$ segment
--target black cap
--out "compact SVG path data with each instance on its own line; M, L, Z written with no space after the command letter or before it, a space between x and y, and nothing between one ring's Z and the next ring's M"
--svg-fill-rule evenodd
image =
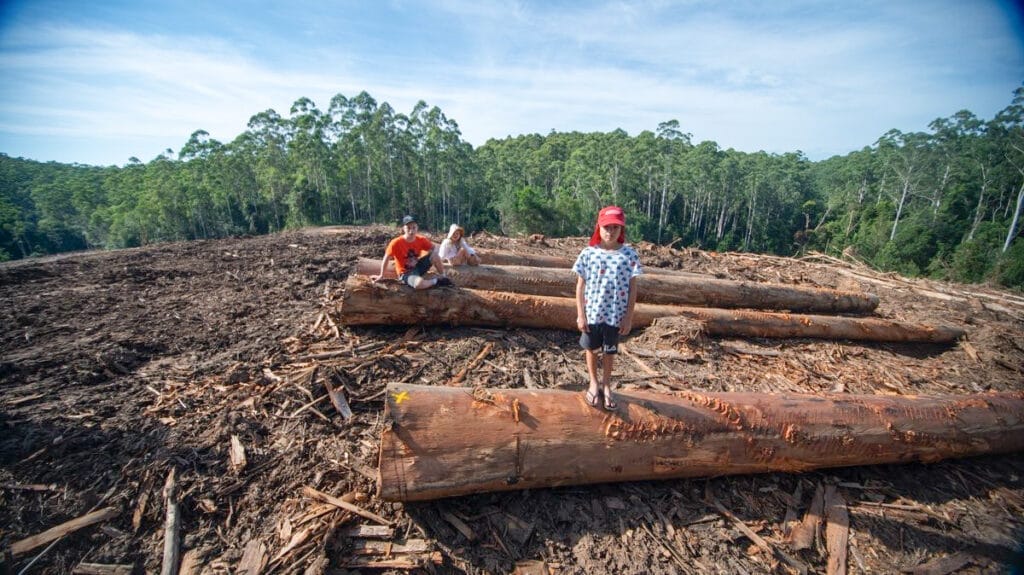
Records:
M416 222L416 218L411 215L405 215L407 216L403 217L401 221L403 226L412 223Z

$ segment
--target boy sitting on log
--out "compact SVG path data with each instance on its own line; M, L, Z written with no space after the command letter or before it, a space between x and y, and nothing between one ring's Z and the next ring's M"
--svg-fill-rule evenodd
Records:
M611 375L615 356L618 352L619 337L630 333L637 294L636 279L642 272L638 253L630 246L625 245L625 218L623 210L615 205L600 209L596 226L588 246L579 255L573 267L577 277L576 293L577 327L581 332L580 345L584 348L590 382L585 398L589 405L611 411L618 407L612 395ZM597 370L597 352L602 351L602 373L599 381Z
M413 216L407 215L402 220L402 235L393 239L388 245L381 263L380 273L371 277L372 282L376 282L383 278L389 259L394 259L396 271L399 276L399 280L415 289L426 289L437 286L451 286L452 282L446 275L443 264L430 240L424 236L417 234L418 224ZM428 272L432 264L439 276L430 280L421 277Z

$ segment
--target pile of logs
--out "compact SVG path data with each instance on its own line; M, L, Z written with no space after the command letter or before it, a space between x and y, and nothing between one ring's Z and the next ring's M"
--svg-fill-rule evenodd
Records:
M865 396L838 394L817 396L685 391L668 394L626 391L617 394L618 407L608 412L587 405L581 393L550 389L470 390L456 387L392 384L388 387L379 463L379 496L389 500L422 500L481 492L590 483L783 471L797 472L829 467L919 461L1024 450L1024 393L984 394L957 397ZM736 282L648 267L640 280L633 326L644 327L660 317L685 317L699 322L707 335L785 338L819 338L881 342L954 343L965 334L959 327L910 324L868 316L879 303L872 294L750 282ZM481 255L488 266L449 268L448 273L457 286L417 291L393 281L373 283L365 276L379 272L380 261L362 260L347 281L341 307L342 322L348 325L439 325L508 326L576 330L575 277L567 259L487 252Z
M700 321L707 335L780 338L815 338L886 342L953 343L965 334L957 327L917 325L871 317L851 317L870 313L879 305L877 296L865 293L754 282L732 281L648 267L638 281L638 301L632 325L645 328L657 318L677 316ZM575 281L570 260L548 256L519 256L506 252L484 252L484 262L499 261L508 265L454 266L447 273L458 287L416 292L395 282L373 284L367 276L380 272L379 260L360 259L356 273L348 278L341 308L342 321L348 325L460 325L576 330Z

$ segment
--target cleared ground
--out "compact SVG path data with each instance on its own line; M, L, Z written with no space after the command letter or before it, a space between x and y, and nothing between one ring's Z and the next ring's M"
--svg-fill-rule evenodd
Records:
M934 572L1006 573L1024 536L1024 458L1020 454L918 465L860 467L811 473L607 485L482 495L405 506L376 501L374 478L384 385L393 380L443 385L463 372L462 386L583 388L586 382L576 334L552 330L390 327L345 329L336 313L342 284L359 257L378 257L395 230L384 228L326 228L251 238L170 244L115 252L92 252L0 264L0 527L4 547L98 508L115 507L117 516L5 561L16 573L43 552L29 572L68 573L81 563L133 565L137 572L160 571L165 517L163 486L170 468L177 468L183 551L206 572L236 572L251 564L266 572L341 572L367 562L389 561L396 573L414 565L433 572L501 573L546 568L549 573L743 573L786 572L769 550L783 551L818 573L827 570L825 547L795 550L786 533L803 516L817 487L835 486L849 508L849 571L892 573L939 561ZM688 326L665 322L632 334L626 349L675 351L668 359L620 356L615 374L621 385L662 390L658 379L669 376L701 390L937 394L1024 390L1024 300L1018 295L977 287L908 280L821 257L801 260L640 246L644 264L711 274L718 277L870 291L880 296L879 316L913 322L954 324L968 330L967 341L951 347L798 340L725 340L704 337ZM574 257L584 238L532 241L477 235L474 245ZM351 531L377 522L322 502L307 487L348 501L391 522L390 532ZM325 382L344 389L354 415L347 422L327 400ZM232 437L245 453L245 464L231 462ZM753 530L770 549L754 544L746 530Z

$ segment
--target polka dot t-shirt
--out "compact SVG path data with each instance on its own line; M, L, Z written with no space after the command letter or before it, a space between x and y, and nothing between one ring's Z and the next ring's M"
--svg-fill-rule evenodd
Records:
M592 325L604 323L617 328L627 310L629 298L629 287L631 279L642 274L639 256L633 248L626 244L616 250L607 250L594 246L589 246L580 253L573 267L573 271L585 281L584 295L587 323Z

